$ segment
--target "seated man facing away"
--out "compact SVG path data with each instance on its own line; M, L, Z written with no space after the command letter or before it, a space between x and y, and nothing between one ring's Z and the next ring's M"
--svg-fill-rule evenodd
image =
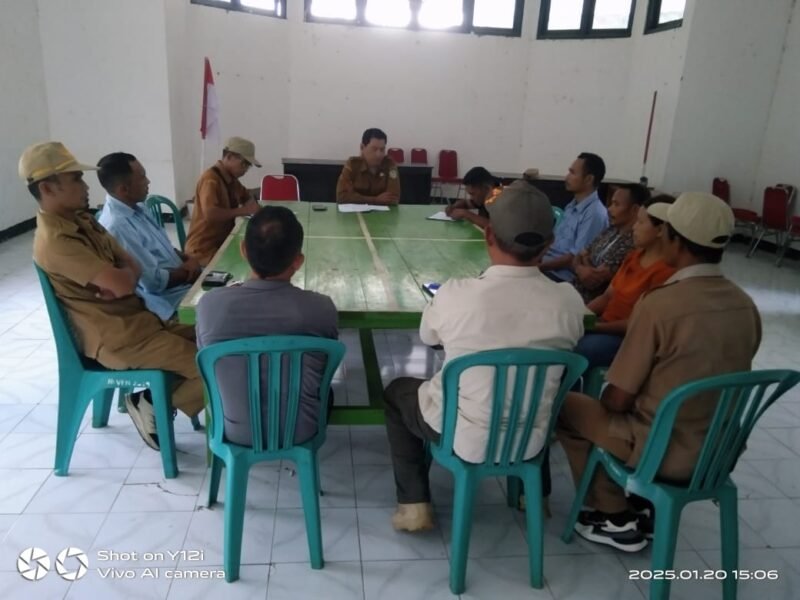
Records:
M678 271L662 286L646 294L634 308L624 341L607 375L608 384L599 400L580 394L569 393L559 417L557 436L565 450L576 485L582 477L593 443L633 467L638 463L661 400L677 386L702 378L750 369L761 338L760 316L751 298L723 275L719 265L725 246L733 233L734 217L729 205L708 193L683 193L667 210L660 212L667 224L664 261ZM645 548L652 523L632 511L624 492L599 469L585 499L587 509L581 512L574 530L586 539L631 553ZM716 398L695 398L684 405L675 422L672 437L658 475L672 482L689 481L716 407Z
M565 180L566 190L574 194L574 199L564 207L563 215L555 230L555 240L538 267L555 281L573 281L575 274L571 269L573 259L602 231L608 227L608 213L598 194L597 189L605 175L606 168L603 160L595 154L583 152L572 162Z
M337 203L392 205L399 204L401 191L398 168L393 159L386 155L387 135L379 128L370 128L363 132L360 148L360 156L350 157L345 164L337 182L336 193Z
M676 271L664 262L666 228L663 217L674 198L661 194L639 210L639 216L633 228L634 251L629 253L604 293L587 304L587 308L599 316L596 326L581 338L575 351L588 359L590 367L609 367L621 344L627 328L628 319L636 303L643 294L661 285Z
M201 265L206 266L223 243L233 228L236 217L249 216L255 213L260 207L251 194L239 181L253 165L260 168L261 164L255 157L255 147L251 141L238 137L232 137L226 141L221 159L203 173L198 181L194 201L194 208L185 247L186 254L198 261Z
M167 322L174 314L180 302L201 271L199 263L174 249L163 228L157 224L143 203L147 198L149 182L144 168L134 155L118 152L103 157L98 163L98 177L107 194L103 210L98 220L127 252L137 261L142 271L136 289L137 294L143 299L148 309Z
M455 201L446 208L446 214L454 219L464 219L484 229L489 221L488 213L485 207L486 200L495 195L500 193L501 189L496 178L484 167L473 167L464 175L463 182L468 198ZM477 214L473 213L471 209L477 209Z
M88 187L82 178L82 171L96 169L82 164L58 141L32 145L24 151L19 162L19 174L27 183L29 191L39 204L33 251L34 261L47 275L59 300L65 308L83 354L110 369L158 369L172 372L177 376L171 398L173 406L191 417L198 414L204 407L201 379L195 363L196 349L193 326L165 324L134 294L141 272L139 265L88 212ZM126 398L128 413L146 444L155 449L159 448L149 390Z
M619 268L625 258L633 247L633 227L638 218L639 210L647 201L650 195L648 189L638 184L623 184L618 186L608 205L609 227L597 236L588 247L575 256L572 266L575 276L573 283L586 303L600 295Z
M563 350L571 350L583 332L584 305L574 287L555 284L541 274L536 264L552 240L554 220L550 203L544 194L524 181L516 181L486 204L490 219L484 234L491 265L479 277L447 281L424 310L419 335L426 345L444 345L446 361L479 351L511 347ZM425 440L439 441L443 416L442 375L440 371L429 381L411 378L397 378L386 388L386 425L392 456L398 503L393 522L394 529L411 531L431 528L433 524ZM458 409L459 415L454 444L455 453L467 462L484 461L493 394L493 375L489 368L463 380ZM529 458L539 453L547 442L544 438L553 398L559 379L554 372L549 377L525 456Z
M334 339L338 337L336 308L329 297L315 292L303 290L291 284L291 279L304 263L302 248L304 234L302 226L290 209L279 206L266 206L250 218L240 250L252 270L250 278L240 285L216 289L204 295L197 306L197 335L199 348L233 339L270 335L304 335ZM222 358L227 364L217 372L224 413L225 436L231 442L247 446L252 445L246 363L242 358ZM308 353L304 359L300 401L295 432L295 443L301 443L316 435L320 406L319 385L325 366L324 359ZM267 435L268 405L264 394L262 407L263 431ZM263 390L268 388L266 372L262 372Z

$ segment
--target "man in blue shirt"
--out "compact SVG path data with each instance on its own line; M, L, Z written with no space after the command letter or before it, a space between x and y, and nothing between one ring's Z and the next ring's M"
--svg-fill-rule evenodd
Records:
M174 249L163 228L159 226L143 204L148 195L149 185L145 170L136 158L131 154L116 152L103 157L98 163L98 177L107 194L104 208L98 220L120 244L141 266L142 274L136 286L136 293L144 300L146 307L163 321L168 321L174 314L180 302L201 271L199 263Z
M553 280L571 282L576 275L571 268L573 258L586 248L599 233L608 227L608 212L596 190L605 175L606 168L603 159L595 154L584 152L572 163L565 179L566 189L574 194L574 198L564 209L563 215L554 232L555 240L540 264L540 270Z

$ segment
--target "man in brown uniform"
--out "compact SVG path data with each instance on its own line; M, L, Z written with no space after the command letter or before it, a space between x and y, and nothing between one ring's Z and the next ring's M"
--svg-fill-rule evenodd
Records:
M654 215L668 223L665 262L678 270L664 285L646 294L634 308L624 341L607 375L608 384L599 401L581 394L568 394L560 416L557 434L565 450L576 485L582 476L593 443L634 467L639 461L655 415L663 398L675 387L697 379L750 369L761 339L761 318L750 296L723 276L718 263L734 228L734 216L728 204L707 193L684 193L673 204L660 206L662 214ZM645 535L651 533L652 508L644 509L643 500L632 496L630 508L622 489L612 482L600 468L585 499L588 510L582 511L574 528L583 538L633 553L647 546ZM691 476L716 406L716 397L693 399L683 407L674 424L672 438L659 474L670 481L687 481ZM641 509L640 519L631 509Z
M381 129L371 128L362 133L361 156L348 158L338 180L336 192L337 203L344 203L394 205L399 203L400 195L399 173L395 161L386 155L387 136Z
M238 181L253 165L260 168L261 164L255 157L255 148L253 143L243 138L232 137L225 144L222 159L203 173L198 181L194 202L194 210L184 252L202 265L207 265L233 228L236 217L251 215L258 211L259 205L244 186Z
M24 151L19 162L19 174L27 183L29 191L39 203L33 253L34 262L46 272L57 296L65 308L83 354L110 369L162 369L178 375L171 404L191 418L203 409L202 383L195 364L196 348L192 326L166 325L148 309L134 291L141 272L139 265L88 212L88 187L82 178L82 171L97 168L81 164L60 142L48 142L31 146ZM150 447L159 449L149 392L127 398L128 412L141 436Z

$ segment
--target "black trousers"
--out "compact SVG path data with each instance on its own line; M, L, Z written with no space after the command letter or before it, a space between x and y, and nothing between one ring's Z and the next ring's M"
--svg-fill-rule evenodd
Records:
M387 433L391 452L398 503L403 504L430 502L429 470L430 458L425 448L425 441L438 442L440 435L426 423L420 411L418 399L418 389L425 380L407 377L393 380L385 390L385 412Z

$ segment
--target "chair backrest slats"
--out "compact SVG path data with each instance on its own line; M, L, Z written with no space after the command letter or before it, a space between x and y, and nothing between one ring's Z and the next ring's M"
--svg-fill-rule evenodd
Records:
M540 402L546 381L548 371L548 367L533 367L534 379L532 389L529 395L528 410L526 417L525 424L520 437L522 442L518 444L516 453L513 462L520 462L524 459L524 455L527 447L527 443L533 430Z
M164 227L164 222L161 207L166 206L168 210L172 213L174 222L176 227L176 231L181 251L185 248L186 235L180 210L174 203L165 197L156 195L151 195L145 200L145 205L160 227Z
M505 424L505 431L503 437L502 453L499 460L500 465L509 465L512 450L514 446L514 442L518 432L517 426L522 406L524 404L526 387L528 376L529 368L522 366L515 367L514 385L512 391L508 417ZM504 407L505 403L505 397L500 397L494 402ZM503 431L502 422L500 428L501 434ZM495 457L490 457L493 461Z
M502 419L503 405L501 402L493 402L489 427L489 438L487 442L487 456L494 458L497 452L497 446L499 439L500 424ZM508 366L504 365L497 365L494 370L494 383L493 398L505 398L508 378ZM452 445L453 440L449 439L449 445ZM453 433L456 430L454 426Z
M281 376L282 364L282 353L273 351L268 354L268 397L267 401L268 417L268 451L273 452L277 451L279 447L280 419L280 401L282 380Z
M255 452L263 452L263 434L261 414L261 387L260 382L261 376L260 359L260 355L254 353L246 356L247 360L248 391L249 409L250 415L259 415L259 418L251 418L250 423L252 444Z
M84 360L78 346L67 317L65 310L57 297L47 274L41 267L34 263L35 269L39 279L53 332L57 350L59 369L64 370L76 371L85 368Z
M288 397L283 438L283 447L290 447L293 442L300 399L301 387L302 352L295 351L287 353L289 357ZM319 400L323 404L327 404L327 398Z

